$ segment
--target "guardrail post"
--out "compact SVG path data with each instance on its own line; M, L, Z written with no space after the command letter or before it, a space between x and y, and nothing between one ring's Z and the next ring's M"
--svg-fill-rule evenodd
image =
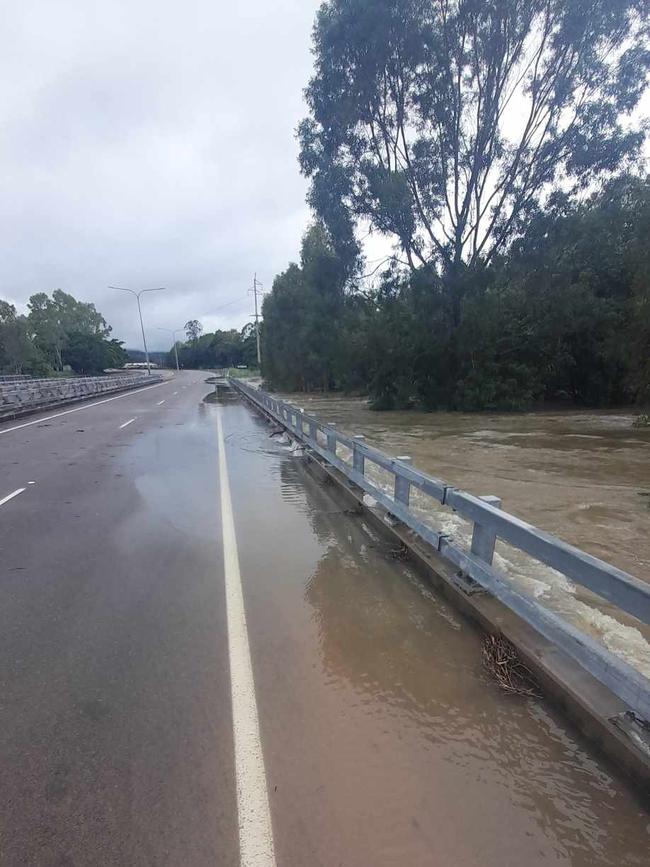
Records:
M394 499L408 507L410 498L410 482L399 474L399 470L398 467L395 471L394 494ZM411 462L411 456L402 455L397 457L398 460L407 463Z
M335 433L331 433L327 432L327 449L336 455L337 439ZM336 424L332 422L329 422L329 427L334 429L336 428Z
M317 423L313 418L309 420L308 431L308 435L313 441L317 443L317 430L318 428Z
M362 435L355 435L353 438L353 469L361 475L364 475L365 471L365 457L359 446L366 438Z
M496 533L475 522L473 530L471 546L471 552L484 561L491 565L493 561L496 539ZM502 503L501 498L495 496L488 495L480 497L480 499L493 506L500 508Z

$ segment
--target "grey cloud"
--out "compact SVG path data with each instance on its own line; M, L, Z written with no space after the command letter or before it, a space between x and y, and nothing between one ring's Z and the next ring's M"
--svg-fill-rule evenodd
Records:
M0 296L23 306L31 293L61 288L96 304L128 346L140 346L133 299L107 288L109 284L135 287L166 286L168 291L146 297L145 314L151 347L164 348L168 341L156 326L175 328L190 318L201 318L208 327L241 327L249 318L251 303L246 294L255 269L265 284L296 255L308 215L304 200L306 186L298 171L294 129L303 113L302 90L310 74L309 36L317 3L303 0L251 1L243 8L195 0L183 2L69 0L57 3L14 0L5 23L0 71L0 230L4 245L0 266Z

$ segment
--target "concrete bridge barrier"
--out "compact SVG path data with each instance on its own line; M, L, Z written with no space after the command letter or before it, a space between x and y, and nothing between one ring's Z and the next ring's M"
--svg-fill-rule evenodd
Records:
M54 408L91 397L138 388L160 382L163 378L158 374L146 374L134 373L88 377L50 378L6 378L0 379L0 420L15 418L42 410Z

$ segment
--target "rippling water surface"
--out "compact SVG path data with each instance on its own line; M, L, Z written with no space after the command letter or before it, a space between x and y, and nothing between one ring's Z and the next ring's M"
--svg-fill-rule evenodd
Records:
M501 497L504 509L643 580L650 581L650 430L634 429L633 414L595 411L510 414L421 413L412 411L374 412L359 398L294 395L283 395L324 422L334 421L345 433L364 434L369 443L393 455L409 454L416 468L478 495L493 494ZM500 542L495 555L495 565L517 586L561 614L650 677L650 630L553 570ZM455 537L461 545L469 546L471 526L454 513L416 492L412 500L413 508L432 526ZM368 464L368 472L379 485L391 487L387 474Z

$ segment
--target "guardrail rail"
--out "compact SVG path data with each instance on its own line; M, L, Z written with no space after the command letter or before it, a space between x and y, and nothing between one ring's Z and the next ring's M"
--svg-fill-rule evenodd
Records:
M565 652L616 695L643 720L650 720L650 681L639 671L557 614L516 589L492 564L497 538L559 572L646 624L650 624L650 585L619 569L582 551L502 510L498 497L478 497L425 474L410 466L407 459L391 457L365 443L363 436L347 436L330 424L325 424L292 404L274 397L237 379L229 378L228 383L266 415L280 424L295 438L343 474L444 557ZM419 519L409 507L410 493L414 488L441 504L449 507L473 524L470 550L463 549L452 536L439 532ZM374 463L393 476L392 496L372 482L366 473L366 462ZM336 452L340 444L352 452L352 462L344 461Z
M95 396L133 388L137 388L162 381L162 376L137 373L127 373L99 376L52 378L29 378L12 381L0 381L0 420L43 409Z

